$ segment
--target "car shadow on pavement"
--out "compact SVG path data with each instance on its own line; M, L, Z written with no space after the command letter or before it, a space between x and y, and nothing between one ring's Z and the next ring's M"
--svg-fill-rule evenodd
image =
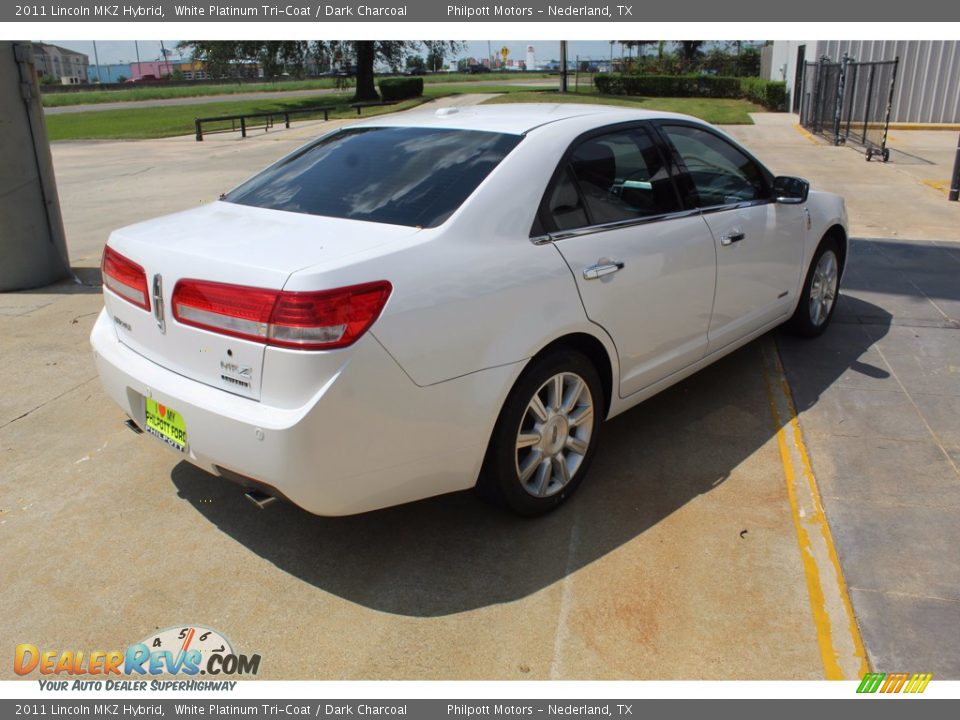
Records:
M762 338L605 424L601 446L590 476L574 498L552 514L536 520L516 518L477 499L472 492L457 493L343 519L317 517L281 501L262 511L253 508L234 484L181 461L170 475L180 494L220 530L286 572L322 590L379 611L417 617L442 616L520 599L543 589L640 536L684 506L723 483L733 471L775 435L763 369ZM850 326L859 317L870 318L875 340L890 324L882 308L842 295L838 321L822 337L812 341L826 348L812 376L823 390L846 373L876 372L860 360L871 344L868 334ZM761 480L783 486L780 472Z

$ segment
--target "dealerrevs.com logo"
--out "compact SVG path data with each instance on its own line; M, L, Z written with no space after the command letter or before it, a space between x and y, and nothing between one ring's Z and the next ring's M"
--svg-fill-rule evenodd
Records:
M197 625L186 625L162 630L122 650L99 651L41 649L35 644L24 643L16 646L14 658L14 671L19 677L37 673L50 679L40 680L45 690L79 689L135 690L146 689L147 681L114 680L115 675L128 678L167 676L212 676L216 678L239 676L256 676L262 656L237 653L230 642L215 629ZM211 682L176 683L152 681L149 689L219 689ZM90 679L54 680L48 676L86 676ZM221 683L231 687L236 684L232 683Z

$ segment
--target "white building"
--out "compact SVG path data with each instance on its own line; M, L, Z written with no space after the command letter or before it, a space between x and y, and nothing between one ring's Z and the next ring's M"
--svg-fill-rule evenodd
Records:
M535 54L534 46L528 44L526 51L526 69L529 71L536 69Z
M84 54L58 46L44 43L32 43L35 65L39 79L46 76L65 84L87 83L88 74L89 57Z
M785 80L787 84L788 108L798 113L801 99L796 89L802 86L804 62L815 62L824 55L833 61L839 61L844 53L861 62L900 59L891 112L891 121L923 123L960 123L960 41L775 41L770 48L764 48L765 56L769 51L769 63L763 63L767 78L773 80Z

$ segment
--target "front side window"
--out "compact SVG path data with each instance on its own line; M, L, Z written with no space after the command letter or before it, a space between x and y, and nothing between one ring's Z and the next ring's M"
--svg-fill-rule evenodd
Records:
M561 230L639 219L670 213L679 209L679 201L667 168L658 149L648 133L642 129L634 128L592 137L582 141L573 149L568 161L560 171L547 195L547 213L553 226Z
M771 187L766 174L759 165L726 140L706 130L686 125L663 125L662 130L673 145L687 169L691 184L686 189L684 200L688 207L711 207L771 198Z
M322 138L278 164L255 176L225 196L224 201L245 205L322 216L427 228L437 226L446 220L520 141L521 136L489 132L411 127L370 127L344 130Z

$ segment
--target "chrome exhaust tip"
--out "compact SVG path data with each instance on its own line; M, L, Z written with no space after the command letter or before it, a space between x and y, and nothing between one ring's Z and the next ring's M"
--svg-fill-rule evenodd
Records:
M131 419L129 417L123 424L132 431L136 434L143 434L143 430Z
M269 506L277 500L275 496L267 494L259 490L252 489L244 492L244 495L249 501L262 510Z

